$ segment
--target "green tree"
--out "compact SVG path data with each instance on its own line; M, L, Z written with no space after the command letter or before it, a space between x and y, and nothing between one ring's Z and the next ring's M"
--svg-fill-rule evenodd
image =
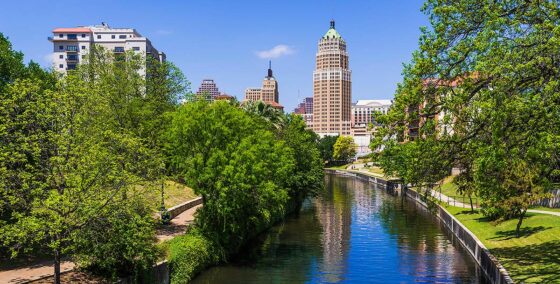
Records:
M321 158L322 156L323 161L328 161L326 162L333 160L333 156L334 146L338 138L338 136L328 136L328 135L318 139L318 147L321 153Z
M273 126L277 129L280 129L285 126L286 121L285 120L286 118L282 111L281 111L262 101L247 101L242 104L242 108L247 112L260 117Z
M236 251L250 237L267 227L279 218L283 217L288 199L289 177L293 173L294 162L292 151L283 141L279 141L271 130L271 126L262 119L258 119L236 106L224 101L210 103L203 101L195 101L181 106L175 114L168 135L168 145L167 149L171 170L186 180L187 184L203 197L204 206L198 211L196 223L207 235L230 251Z
M356 156L356 148L357 146L354 141L352 137L348 136L339 136L336 141L336 142L333 147L333 158L337 160L349 161Z
M295 162L295 168L289 179L290 190L289 193L291 199L295 204L298 212L301 205L306 198L316 196L323 188L323 179L324 175L323 168L323 162L320 156L320 152L316 143L317 136L313 131L306 129L306 125L301 115L291 114L286 117L286 126L281 132L281 138L285 141L287 146L291 148Z
M405 66L403 83L399 84L393 105L388 114L380 119L382 126L371 145L384 147L382 157L384 166L411 181L429 185L449 171L452 166L461 167L462 173L459 178L461 191L468 194L478 194L483 200L483 213L496 218L519 218L521 224L524 213L532 201L546 196L546 192L559 180L560 158L559 152L560 88L558 81L560 70L557 60L560 46L558 26L560 22L559 5L557 1L480 1L468 0L450 1L427 0L422 10L429 15L431 27L422 29L418 51L414 52L412 62ZM410 137L408 130L419 124L416 140L406 141Z

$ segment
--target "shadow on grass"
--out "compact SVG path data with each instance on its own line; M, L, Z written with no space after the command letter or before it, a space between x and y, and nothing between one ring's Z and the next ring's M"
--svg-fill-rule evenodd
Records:
M535 233L550 229L553 227L547 227L539 226L537 227L524 227L520 228L520 233L519 238L523 237L525 238ZM489 240L499 240L499 241L512 239L513 238L517 238L516 231L517 230L509 230L505 231L500 231L496 232L497 237L489 238Z
M530 245L519 247L496 248L491 250L507 267L506 267L514 279L515 283L527 282L560 283L560 240L543 243L539 245Z

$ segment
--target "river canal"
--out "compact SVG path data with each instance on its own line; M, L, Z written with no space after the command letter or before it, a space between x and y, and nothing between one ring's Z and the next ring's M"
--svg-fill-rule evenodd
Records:
M192 283L487 283L475 262L454 238L446 232L442 224L428 212L413 201L390 195L376 185L354 178L327 174L325 178L326 190L324 194L306 203L299 216L293 216L271 229L249 245L245 251L228 264L211 268L200 274Z

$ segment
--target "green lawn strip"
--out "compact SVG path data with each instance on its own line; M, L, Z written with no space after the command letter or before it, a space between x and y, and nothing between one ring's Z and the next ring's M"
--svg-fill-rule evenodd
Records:
M490 221L478 212L471 214L469 209L447 206L445 208L475 234L508 271L515 282L536 283L542 282L555 283L560 282L560 221L558 217L549 215L528 213L522 224L521 235L518 239L515 235L516 220L510 220L498 223Z

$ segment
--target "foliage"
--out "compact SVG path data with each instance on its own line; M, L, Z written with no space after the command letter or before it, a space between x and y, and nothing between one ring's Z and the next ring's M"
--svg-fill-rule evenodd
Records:
M155 260L153 208L151 201L143 197L145 192L156 191L152 186L162 175L161 142L159 124L165 124L165 114L175 109L178 94L183 92L184 79L178 70L171 65L159 66L150 65L149 84L139 73L145 68L144 59L133 53L126 53L123 58L116 58L112 53L93 49L86 61L63 77L48 73L32 63L21 71L9 69L2 74L5 86L1 89L0 112L0 228L1 243L16 256L21 252L32 252L36 249L50 251L55 258L55 282L59 282L59 264L63 255L70 255L81 265L101 273L114 276L120 273L137 272L150 266ZM15 64L21 61L21 54L13 52L2 36L0 40L0 55Z
M357 146L354 141L352 137L348 136L339 136L336 141L336 142L333 147L333 158L337 160L349 161L353 158L354 158L356 154L356 150Z
M533 201L546 196L546 192L559 180L560 168L560 68L557 62L559 57L560 15L558 1L482 1L464 0L448 2L428 0L423 9L430 16L431 29L423 28L418 51L414 52L412 62L405 66L403 83L399 84L393 106L388 114L379 118L382 125L377 132L372 149L384 148L379 161L386 171L395 173L409 183L430 187L434 182L445 177L452 167L460 167L461 173L457 179L460 192L470 196L477 194L483 199L484 213L497 219L518 218L520 226L526 210ZM418 124L418 134L408 132Z
M247 101L242 104L242 107L245 111L263 119L270 124L276 129L280 129L283 128L286 122L285 120L286 118L282 112L282 111L277 109L266 103L262 101Z
M188 185L195 189L195 192L203 197L204 206L197 213L197 226L223 246L235 251L245 240L283 216L288 198L289 176L293 173L294 165L293 153L285 143L276 139L274 133L266 129L269 125L225 101L220 101L209 104L203 100L182 105L174 115L168 138L169 144L167 149L169 154L171 169L185 179Z
M338 136L324 136L318 140L318 147L320 151L321 155L323 161L329 161L333 160L333 156L334 146L338 138Z
M169 263L171 271L171 283L188 283L200 272L207 267L218 263L223 260L224 252L218 244L212 241L196 230L191 230L184 235L176 237L170 241L169 248Z
M281 139L285 141L287 146L291 148L295 162L295 168L289 179L289 185L290 189L289 194L290 198L295 202L297 207L308 197L315 197L323 188L323 165L319 150L316 144L317 137L313 131L306 129L306 125L301 116L293 114L287 116L285 126L280 132Z

